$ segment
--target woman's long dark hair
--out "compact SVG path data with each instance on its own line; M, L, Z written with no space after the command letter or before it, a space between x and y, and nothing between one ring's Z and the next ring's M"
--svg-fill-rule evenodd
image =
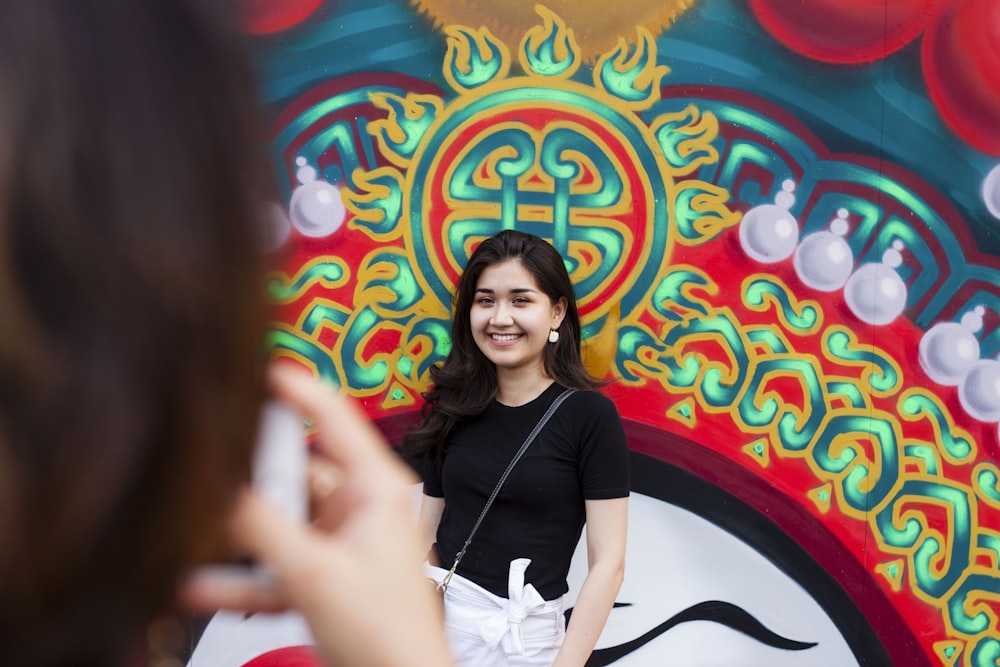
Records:
M430 368L432 388L424 394L425 402L421 423L406 435L406 452L415 458L440 461L446 437L457 422L483 412L495 396L497 388L496 368L479 349L472 336L470 314L480 276L487 267L515 259L532 275L539 289L555 303L562 299L566 300L566 313L558 329L558 343L546 345L543 354L544 371L562 386L578 389L592 389L600 383L587 372L581 358L581 326L573 287L561 256L552 245L537 236L514 230L505 230L481 243L473 253L460 279L454 302L450 351L442 365Z
M264 303L258 214L267 186L255 83L242 38L233 28L226 3L209 0L0 0L0 650L3 664L25 667L94 667L135 663L147 622L175 605L177 580L192 566L223 555L224 526L239 487L249 480L253 438L262 387Z

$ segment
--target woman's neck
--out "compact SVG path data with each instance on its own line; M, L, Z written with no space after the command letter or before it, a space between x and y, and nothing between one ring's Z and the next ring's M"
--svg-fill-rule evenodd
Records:
M553 379L543 372L533 369L529 372L503 369L498 369L496 400L502 404L511 407L516 407L527 404L539 396L553 383Z

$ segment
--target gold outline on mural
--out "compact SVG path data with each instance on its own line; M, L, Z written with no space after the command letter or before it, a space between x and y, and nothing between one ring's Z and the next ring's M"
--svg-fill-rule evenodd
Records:
M582 62L581 51L573 29L567 27L566 23L554 12L539 3L535 8L536 13L542 18L542 24L533 26L524 32L517 51L519 64L526 71L533 70L529 56L532 51L532 42L543 43L551 41L553 45L553 56L560 62L569 61L570 65L564 70L556 74L547 74L550 78L561 79L567 79L573 76L578 70ZM533 50L538 51L540 44Z
M454 72L458 71L467 73L471 71L472 47L474 44L480 56L490 55L490 60L494 57L499 59L498 68L493 78L505 78L509 75L511 63L510 51L504 42L500 40L485 26L475 29L457 25L449 25L444 28L447 48L443 61L442 72L448 85L455 91L460 93L472 90L464 85L455 77ZM490 47L497 48L498 54L494 56Z
M771 446L768 438L757 438L744 445L740 450L764 469L770 466L770 454Z
M265 276L265 283L276 281L285 289L302 281L303 277L315 267L324 264L333 264L342 271L342 276L335 280L329 280L320 275L312 279L303 282L301 286L285 298L276 298L268 296L268 302L278 305L285 305L293 303L302 298L303 294L318 285L326 289L335 290L347 284L351 277L351 272L346 262L339 257L331 255L321 255L307 261L291 276L282 271L269 271Z
M809 400L811 396L806 379L796 369L774 368L761 372L757 371L763 366L768 366L777 361L792 359L808 364L815 369L818 375L822 375L822 369L816 360L808 355L794 354L774 354L750 356L746 375L748 382L733 405L735 410L747 395L753 396L751 405L760 412L766 404L782 406L777 412L783 416L790 415L794 416L797 430L802 430L812 417L813 402ZM789 399L777 389L769 388L773 383L777 383L790 380L799 386L804 400L801 406L791 403ZM770 431L773 425L755 426L746 423L737 410L734 414L734 419L745 433Z
M310 299L307 306L301 310L296 320L295 327L304 334L306 321L318 307L325 307L345 315L345 320L350 316L351 309L328 297L317 296ZM298 338L312 342L318 346L327 349L319 342L323 331L329 331L335 334L342 334L347 328L325 317L318 326L314 327L312 333L298 336Z
M683 134L690 137L679 142L677 146L680 157L685 158L695 153L701 153L702 157L686 162L682 168L666 160L672 170L675 177L686 176L705 166L717 164L720 156L718 149L712 144L719 136L719 120L714 114L703 112L694 104L689 104L683 110L676 112L665 112L656 117L649 126L650 133L655 137L664 126L671 124L670 132Z
M898 363L893 356L882 349L873 345L859 342L857 335L853 330L841 325L832 325L824 331L821 349L826 359L832 363L843 366L861 369L860 380L865 383L867 389L874 397L885 398L895 394L903 387L903 373ZM835 335L844 335L849 341L847 346L850 351L869 355L877 358L884 362L893 369L897 380L892 386L886 389L878 389L872 378L876 372L876 368L872 362L864 359L856 360L847 359L830 353L830 338Z
M697 424L697 405L693 399L689 397L672 404L666 411L665 416L692 429L696 428Z
M395 257L410 267L409 257L403 249L394 247L382 247L368 253L359 264L354 299L356 306L367 306L385 319L421 315L425 310L422 305L427 293L422 291L421 298L408 308L398 309L383 308L382 304L391 304L396 302L397 292L385 285L375 285L374 283L390 282L400 277L399 265L389 260ZM385 295L385 299L378 299L380 295Z
M876 564L874 568L875 572L883 577L893 591L897 593L902 592L903 581L906 570L906 561L900 558L887 561Z
M935 652L940 659L943 667L957 667L960 658L964 652L964 642L951 640L933 642L933 648Z
M806 492L806 496L812 501L821 514L828 514L831 508L834 492L832 483L827 482Z
M406 120L405 126L412 125L426 116L429 109L433 110L436 119L444 107L444 101L436 95L409 93L404 96L383 92L369 93L369 98L374 107L387 111L387 118L373 120L368 123L367 131L377 142L381 154L398 167L407 167L412 159L398 152L394 146L405 144L411 138L400 119L400 110Z
M380 406L386 410L414 405L417 399L413 394L412 389L404 385L397 381L393 381L387 389L385 393L385 397ZM397 391L401 394L399 398L395 398L391 395Z
M978 458L978 443L968 431L958 426L941 398L925 388L915 387L904 390L897 400L897 408L900 418L908 422L926 421L931 425L934 437L932 444L941 457L949 463L955 465L961 465ZM914 414L902 409L903 404L912 397L919 397L934 405L945 420L944 426L931 414L925 408ZM942 443L946 438L956 440L962 440L969 443L969 451L967 455L959 458L954 456Z
M614 96L613 92L605 88L600 74L607 63L611 62L614 70L619 73L627 72L641 63L643 66L634 81L637 86L649 88L649 93L645 98L625 103L634 111L644 111L661 99L661 81L671 70L665 65L656 65L657 55L657 48L654 37L646 27L636 26L638 41L633 44L634 48L630 48L629 44L623 37L619 38L615 49L600 56L593 69L593 79L595 88L603 91L610 96Z
M312 336L305 335L301 328L280 322L272 322L268 324L272 330L279 331L306 342L325 353L332 358L329 348L319 343L318 339ZM272 360L283 358L294 360L313 372L316 377L323 376L315 361L288 348L276 348L272 346L270 350L270 356ZM343 369L335 363L331 364L336 375L335 381L339 386L347 388Z
M808 299L799 299L786 283L773 274L755 273L747 276L742 282L740 290L743 305L749 310L754 312L765 313L772 310L783 327L787 330L801 336L812 336L822 327L823 317L823 311L818 302ZM768 291L761 291L761 303L754 303L748 300L747 295L751 286L759 283L779 288L786 300L786 304L782 303L774 294ZM816 315L815 322L811 325L804 327L793 324L789 319L785 305L797 316L802 317L807 310L813 311Z
M353 215L347 222L347 228L360 231L376 241L386 243L397 240L402 234L397 220L385 234L377 232L368 225L360 224L355 220L359 220L377 225L382 225L388 222L384 209L374 206L366 206L388 199L392 192L391 188L376 182L380 179L386 178L396 181L399 187L399 193L402 198L402 182L400 173L391 167L381 167L370 171L356 169L351 176L353 187L341 190L341 197L345 206Z
M995 509L1000 510L1000 474L1000 468L995 464L991 462L981 462L973 468L971 475L972 485L976 495L981 501L987 504ZM997 497L993 497L983 489L979 479L984 472L988 472L997 480L994 484L993 492Z

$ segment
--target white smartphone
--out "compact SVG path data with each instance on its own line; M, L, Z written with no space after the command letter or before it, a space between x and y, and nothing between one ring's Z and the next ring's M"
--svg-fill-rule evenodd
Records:
M260 422L252 467L252 480L255 488L292 518L304 522L308 521L308 448L305 437L304 421L300 414L286 404L271 399L262 406Z

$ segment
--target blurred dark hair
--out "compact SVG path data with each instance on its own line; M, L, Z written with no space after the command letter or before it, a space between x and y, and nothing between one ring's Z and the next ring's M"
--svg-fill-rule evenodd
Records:
M265 198L255 87L239 35L222 3L203 0L1 0L0 15L0 649L5 664L21 667L115 665L136 648L146 622L170 605L184 570L221 554L221 527L239 485L247 479L262 380L262 317L258 198Z
M470 317L479 279L485 268L511 260L518 261L533 277L538 287L554 303L566 299L566 313L558 330L560 335L557 343L544 346L543 361L546 373L564 387L589 390L599 384L587 371L581 359L581 325L573 287L562 257L552 245L537 236L515 230L505 230L483 241L472 254L458 284L452 314L451 348L443 364L430 368L432 388L424 394L425 402L421 423L406 435L406 453L416 458L440 461L446 437L457 422L482 413L494 398L497 390L496 368L479 349L472 335Z

